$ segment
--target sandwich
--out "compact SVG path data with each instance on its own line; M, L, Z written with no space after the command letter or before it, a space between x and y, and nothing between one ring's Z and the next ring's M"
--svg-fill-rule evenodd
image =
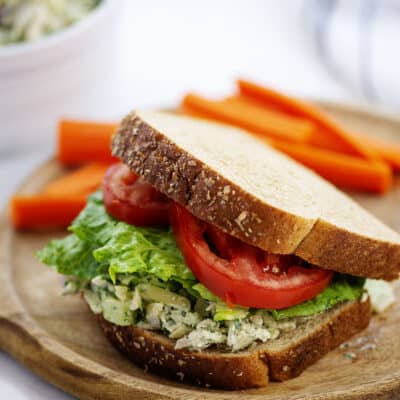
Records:
M239 129L162 112L143 111L130 113L122 122L112 141L112 153L122 161L110 167L105 176L101 190L90 197L85 208L69 228L71 235L51 242L37 254L41 261L66 276L63 293L80 293L108 339L123 354L147 371L169 376L173 379L213 388L238 389L261 387L272 381L282 381L295 377L330 351L367 327L371 316L371 301L365 286L366 279L391 281L398 278L400 270L400 236L320 177Z

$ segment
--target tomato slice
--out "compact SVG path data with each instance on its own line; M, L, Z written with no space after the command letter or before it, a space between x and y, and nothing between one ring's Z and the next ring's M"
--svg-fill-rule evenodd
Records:
M313 298L329 285L334 272L309 265L295 256L285 256L270 254L246 244L199 220L177 203L172 203L170 211L171 220L177 243L185 258L187 264L198 280L212 292L230 305L236 304L249 307L276 309L281 309L296 305ZM205 238L208 238L216 252L212 251Z
M119 220L138 226L167 226L169 223L169 216L168 212L169 206L169 199L128 169L125 165L119 163L111 166L107 171L103 180L103 198L105 207L108 213Z

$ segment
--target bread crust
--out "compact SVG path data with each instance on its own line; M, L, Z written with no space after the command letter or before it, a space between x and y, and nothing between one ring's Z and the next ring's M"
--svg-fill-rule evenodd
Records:
M203 386L230 390L254 388L266 386L269 380L282 381L298 376L303 370L321 358L328 352L368 326L371 314L370 303L368 299L363 302L358 301L346 303L338 306L333 310L319 323L314 323L312 327L306 329L300 337L296 337L294 332L288 333L294 336L289 345L277 345L272 342L257 346L250 350L236 353L213 351L196 352L187 350L175 350L173 341L159 333L132 326L124 327L115 325L107 321L99 314L98 321L106 337L121 353L146 370L181 381Z
M399 278L400 264L400 245L366 237L361 236L351 232L346 231L323 221L318 220L304 240L300 243L295 252L296 255L312 264L320 266L327 269L346 274L377 279L394 280Z
M263 201L240 187L179 146L144 120L134 111L123 120L118 131L113 139L112 147L113 155L117 156L135 172L140 175L157 189L175 201L183 205L198 218L211 223L243 241L273 253L282 254L295 254L311 263L327 269L363 277L392 280L398 278L400 273L400 240L395 233L388 229L388 241L380 239L378 234L374 237L363 236L329 222L316 218L310 218L289 213ZM330 193L336 194L332 186L307 170L310 179ZM366 215L367 219L373 221L372 216Z

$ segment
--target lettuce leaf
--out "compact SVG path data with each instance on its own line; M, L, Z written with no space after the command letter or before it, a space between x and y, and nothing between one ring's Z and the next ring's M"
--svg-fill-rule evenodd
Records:
M245 318L249 313L249 308L245 307L238 306L230 307L224 302L219 298L209 291L205 286L200 283L195 284L192 288L196 293L196 296L209 301L215 303L215 313L213 319L216 321L232 320L241 319Z
M322 292L314 298L301 304L284 309L270 311L276 320L304 316L309 316L326 311L342 301L350 301L359 299L362 295L364 290L363 287L366 279L358 278L342 275L336 275L336 276L332 283Z
M118 222L118 221L108 214L105 210L102 200L102 192L97 192L90 196L86 206L79 215L73 222L69 229L72 232L83 241L90 243L95 247L99 247L106 244L114 234L114 229Z
M159 228L138 227L118 221L107 213L102 202L101 193L96 193L88 199L86 207L74 221L69 229L73 234L61 240L54 240L38 253L38 257L42 262L55 268L59 272L66 275L75 275L79 277L92 278L98 274L106 265L111 279L115 284L117 274L153 275L162 281L174 280L187 287L190 281L190 287L197 282L194 276L185 264L183 256L176 244L172 231Z
M195 297L199 297L209 301L216 302L221 301L220 299L211 292L203 285L200 283L198 283L192 286L193 289L196 293L197 296Z
M107 270L107 265L101 263L94 258L93 253L95 248L91 243L83 241L77 236L73 234L61 240L52 240L44 249L40 250L37 254L38 259L43 263L52 267L61 274L69 276L75 276L79 278L89 280Z
M155 275L156 277L165 282L169 280L186 281L196 281L194 276L185 263L182 255L176 244L174 237L171 231L154 228L140 228L120 222L114 227L113 235L105 245L95 250L93 254L96 260L100 262L109 264L109 273L112 280L115 284L116 274L121 273L135 273Z

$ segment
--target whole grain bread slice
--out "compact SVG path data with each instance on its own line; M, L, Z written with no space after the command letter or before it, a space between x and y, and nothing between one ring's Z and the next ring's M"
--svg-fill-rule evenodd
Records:
M359 276L389 280L396 279L400 272L400 236L387 227L334 187L311 171L242 131L228 126L165 113L163 112L132 112L122 122L113 140L112 149L114 155L122 159L131 169L169 197L183 205L197 217L213 224L244 241L270 252L281 254L296 254L307 261L327 269Z
M368 326L371 313L369 299L342 303L330 310L306 320L298 319L296 329L282 334L279 338L238 353L218 351L204 351L176 350L174 341L159 333L132 326L124 327L112 324L99 315L98 320L105 335L121 353L146 370L178 380L209 387L228 389L245 389L265 386L269 380L282 381L298 376L305 369L320 359L328 352Z

